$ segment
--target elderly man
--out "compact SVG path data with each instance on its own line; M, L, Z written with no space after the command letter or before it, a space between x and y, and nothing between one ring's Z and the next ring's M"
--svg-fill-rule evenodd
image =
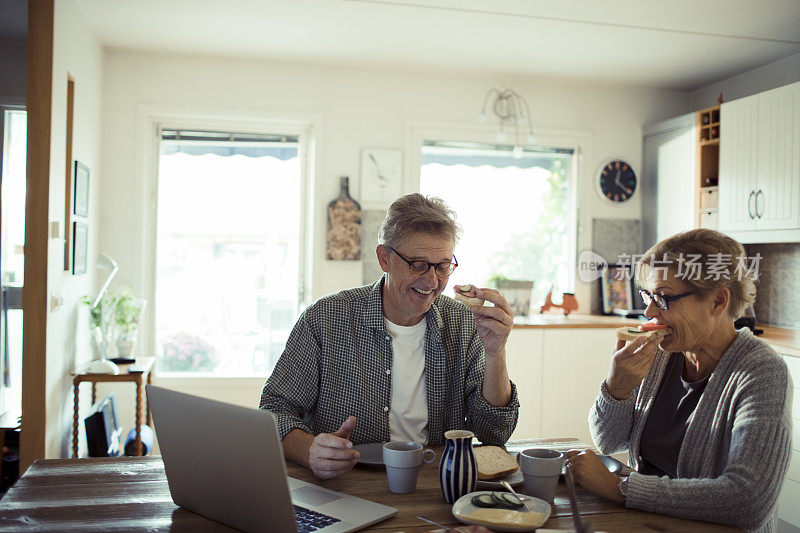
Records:
M414 194L401 197L390 206L382 226L376 251L384 276L373 284L323 297L304 312L293 329L283 353L262 391L260 407L274 412L286 457L311 469L318 478L329 479L351 470L359 456L352 444L404 440L440 445L446 430L466 428L487 444L504 444L516 425L519 406L515 387L507 375L505 345L513 323L513 312L503 296L493 289L472 289L469 295L490 301L495 306L467 307L441 295L457 262L453 252L460 231L453 214L440 199Z

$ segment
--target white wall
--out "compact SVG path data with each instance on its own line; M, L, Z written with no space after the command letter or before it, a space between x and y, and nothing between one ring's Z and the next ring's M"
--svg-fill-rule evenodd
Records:
M691 92L692 109L702 109L716 105L719 93L722 92L724 101L728 102L740 98L792 83L800 81L800 53L795 54L775 61L754 69L695 90Z
M140 266L153 258L145 246L145 226L141 219L145 204L147 174L136 159L143 152L137 145L137 111L143 106L176 106L198 112L228 110L232 113L294 117L300 114L321 117L321 133L316 140L316 181L314 185L312 298L361 284L361 263L325 261L325 205L338 194L339 175L351 175L351 194L358 200L360 152L363 147L408 148L404 145L410 123L473 124L488 89L497 83L515 88L530 102L534 128L585 133L588 141L579 176L580 219L586 224L579 236L578 251L590 248L591 218L640 218L639 195L627 205L613 206L603 203L594 191L593 179L599 162L611 156L625 157L639 168L641 159L641 126L687 112L689 101L687 92L555 82L528 78L498 78L488 75L464 76L296 65L279 62L146 53L123 50L106 50L104 59L102 173L105 177L101 200L100 249L113 255L120 263L119 281L129 283L135 292L143 294L145 281ZM239 393L231 398L226 380L203 380L194 385L157 379L161 384L212 397L217 396L255 407L264 379L238 381ZM133 427L132 393L116 388L122 422L126 429ZM576 291L584 309L588 312L589 294L585 286ZM411 181L406 167L404 183ZM495 209L493 215L502 216L502 209Z
M119 260L121 267L118 279L130 283L135 291L141 291L143 280L138 269L143 260L143 226L140 221L145 176L136 174L136 104L170 104L198 110L228 108L235 113L310 114L322 116L323 132L317 141L318 175L314 190L313 298L361 283L361 266L353 262L331 262L324 260L324 207L338 192L338 175L351 175L351 193L358 200L360 150L364 147L404 148L406 125L413 120L453 123L472 122L477 115L487 89L499 81L489 76L466 77L300 66L273 62L170 55L160 55L114 50L105 53L103 128L104 173L111 180L103 192L101 247ZM599 161L613 155L625 157L639 166L641 155L641 125L685 112L688 106L687 94L681 92L551 83L530 79L499 80L521 92L531 104L534 127L589 132L592 149L585 157L579 185L587 192L582 217L638 218L640 209L638 198L624 206L608 206L595 195L592 180ZM579 243L579 250L590 245L584 240Z
M46 389L47 412L45 453L47 458L68 457L71 452L72 416L72 392L71 371L91 358L86 333L85 314L81 313L80 298L95 291L95 273L94 264L97 254L99 207L99 184L102 180L100 156L102 80L102 51L80 10L73 0L58 0L55 4L54 33L52 125L51 139L49 220L59 222L60 238L50 238L48 248L48 292L63 297L63 306L49 313L47 325L47 350ZM73 157L90 168L89 246L87 258L87 274L74 276L63 270L64 253L63 236L69 229L65 223L66 135L67 73L75 79ZM84 412L89 402L83 402Z

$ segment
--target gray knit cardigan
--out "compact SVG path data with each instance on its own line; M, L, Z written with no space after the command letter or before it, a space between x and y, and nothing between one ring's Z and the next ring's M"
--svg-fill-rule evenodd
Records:
M676 479L633 472L629 477L626 507L660 514L732 525L749 530L771 532L776 528L776 504L790 460L792 423L790 418L793 386L784 361L770 346L753 336L749 330L742 328L714 370L691 418L679 453ZM627 400L620 401L610 396L604 382L589 415L590 430L595 444L604 455L628 451L631 468L638 469L641 435L667 366L670 354L658 349L648 374Z

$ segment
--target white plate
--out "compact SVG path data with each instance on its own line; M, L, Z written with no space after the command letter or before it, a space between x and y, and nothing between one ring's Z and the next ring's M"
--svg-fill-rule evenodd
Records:
M541 513L541 519L534 522L533 526L525 526L510 524L505 525L474 520L469 517L471 513L480 508L473 505L471 500L475 496L483 494L490 494L491 491L477 491L465 495L460 498L453 504L452 511L453 516L463 523L470 525L483 525L496 532L519 532L532 531L546 522L551 513L551 507L547 502L530 496L519 495L524 499L530 502L521 512L536 512Z
M383 458L383 443L367 443L365 444L356 445L352 448L359 452L360 456L357 462L364 465L384 467Z
M497 490L501 491L505 490L500 481L506 481L513 487L519 486L524 483L524 479L521 470L517 470L517 471L504 477L492 480L478 480L477 485L478 488L485 489Z

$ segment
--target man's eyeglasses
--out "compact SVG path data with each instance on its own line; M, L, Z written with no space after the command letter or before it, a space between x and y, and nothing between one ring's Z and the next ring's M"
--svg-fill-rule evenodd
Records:
M458 265L457 260L454 255L452 262L431 263L426 261L418 260L410 260L406 258L390 246L384 245L388 248L404 261L408 264L410 273L414 276L418 277L424 275L432 268L433 268L436 275L441 278L446 278L451 274Z
M658 308L662 310L669 310L669 303L698 292L696 289L674 296L657 293L653 294L646 290L640 288L639 292L644 303L648 306L652 300Z

